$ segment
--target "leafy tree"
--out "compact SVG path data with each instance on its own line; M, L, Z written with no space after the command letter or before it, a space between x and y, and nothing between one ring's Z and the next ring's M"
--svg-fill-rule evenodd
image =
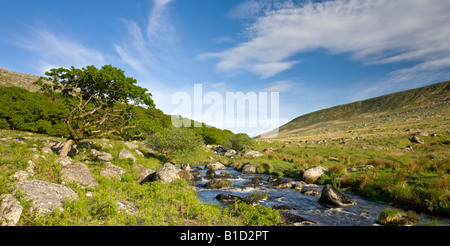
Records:
M69 136L60 154L62 156L66 156L72 144L83 139L100 137L115 133L116 134L123 134L125 130L135 128L137 123L133 118L132 105L144 105L150 107L155 107L150 93L147 93L147 89L135 85L137 81L130 77L126 77L123 70L114 67L110 65L106 65L99 69L94 66L89 66L80 69L72 67L70 69L62 68L54 68L44 74L48 77L42 77L34 83L40 85L43 92L48 95L54 96L56 91L60 90L67 106L69 111L65 121Z
M150 137L147 141L147 146L152 149L166 155L170 160L175 161L185 161L197 155L201 149L203 142L202 138L196 134L192 130L187 128L183 128L171 127L172 128L167 128L160 132L156 133Z
M243 133L237 133L239 134L230 135L224 143L223 146L227 149L233 149L237 151L240 151L248 147L252 144L253 144L253 141L247 134Z

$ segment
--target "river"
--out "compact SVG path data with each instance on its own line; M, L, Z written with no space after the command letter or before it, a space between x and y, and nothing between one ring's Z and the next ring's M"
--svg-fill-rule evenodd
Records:
M269 207L276 205L286 205L295 209L288 212L294 214L315 222L314 226L373 226L377 224L378 215L384 210L390 208L403 209L397 208L386 202L372 201L366 199L349 191L345 191L344 194L357 204L346 207L340 207L320 204L318 201L320 196L315 196L305 195L292 189L275 189L269 188L267 180L271 175L255 174L242 174L232 168L228 168L224 170L216 170L216 174L220 175L221 172L226 172L234 175L234 178L226 178L235 185L230 188L226 188L214 189L204 188L204 186L210 179L205 179L201 181L197 181L195 186L197 190L200 200L205 203L212 203L223 204L215 198L218 194L222 193L245 197L255 193L264 193L268 195L268 199L260 201L261 205ZM264 184L256 187L247 185L254 177L262 177ZM421 214L418 226L433 219L429 216ZM439 218L438 221L443 225L450 226L450 219L444 218ZM321 193L323 186L319 185L312 185L308 188L317 189ZM206 170L200 170L201 177L206 177ZM203 169L205 165L196 165L193 167L199 167Z

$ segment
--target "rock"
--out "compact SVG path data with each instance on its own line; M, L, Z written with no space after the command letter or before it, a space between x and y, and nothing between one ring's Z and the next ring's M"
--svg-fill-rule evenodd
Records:
M95 178L93 177L88 168L86 165L80 162L76 162L69 164L62 167L60 173L62 180L62 184L71 183L69 182L74 182L81 186L83 188L89 187L92 188L96 188L99 184Z
M237 200L242 201L249 205L256 206L260 204L259 199L258 197L254 196L241 197L233 195L220 193L216 197L216 199L222 202L229 204L234 204Z
M409 140L413 143L423 144L424 142L419 138L416 136L414 136Z
M205 184L204 187L209 188L220 188L233 187L233 183L227 180L215 179L213 179Z
M191 167L189 163L182 163L181 165L181 169L184 170L191 171Z
M72 163L72 159L71 158L67 156L68 157L60 157L55 160L55 163L58 163L63 166L67 165Z
M52 149L48 147L43 147L41 150L43 153L45 155L53 153Z
M250 186L260 186L264 184L263 182L263 178L261 177L256 177L252 179L248 184Z
M257 166L252 164L247 164L243 167L242 172L242 174L256 174L257 172Z
M301 191L300 192L302 191L304 186L306 183L302 181L296 181L292 186L293 189L297 191Z
M329 162L330 161L334 161L339 162L339 159L335 157L328 157Z
M270 189L271 188L278 189L289 189L293 187L294 182L292 179L288 178L270 177L268 180Z
M229 150L227 150L224 154L224 156L229 157L233 156L231 155L236 155L237 153L235 150L231 149Z
M234 175L230 173L226 172L220 172L220 173L219 177L222 178L234 178Z
M178 174L179 170L173 164L169 163L166 163L155 173L153 181L161 181L165 183L169 183L173 181L174 180L179 178Z
M209 169L218 170L226 169L226 165L225 167L222 163L218 162L214 162L206 164L205 169Z
M348 171L353 172L364 170L368 169L372 169L375 167L372 165L368 165L370 164L359 167L352 167L347 169Z
M12 175L10 177L16 181L23 181L27 179L30 175L28 172L21 170L20 170L16 172Z
M293 214L289 213L285 213L281 212L283 213L279 213L280 219L282 222L282 224L280 225L287 226L304 226L309 225L316 224L315 222L308 220L300 216Z
M49 213L53 211L53 209L60 208L67 199L77 199L78 195L71 189L62 185L47 182L38 180L32 180L30 181L22 181L16 184L16 190L20 190L25 193L25 198L32 199L30 210L37 213L41 214L45 214Z
M56 142L51 148L55 153L60 154L65 142ZM78 151L76 147L76 144L73 144L70 148L70 149L67 155L72 157L77 155L78 153Z
M118 212L120 213L124 213L132 215L136 215L138 212L140 207L137 205L124 201L116 201L117 209Z
M419 135L423 137L427 137L429 135L428 132L420 132Z
M257 152L259 151L249 150L251 151L247 151L242 154L245 157L259 157L264 156L264 154Z
M113 156L110 154L106 152L101 152L95 149L91 149L90 153L92 156L96 156L101 162L111 162L113 160Z
M270 208L282 211L289 211L296 210L293 207L286 205L274 205Z
M3 226L15 226L19 220L22 212L23 208L20 203L15 197L10 194L5 194L0 197L0 225Z
M131 154L128 150L124 149L123 149L119 152L118 157L120 159L131 159L136 162L137 158Z
M139 146L136 144L132 142L126 142L124 143L128 148L133 149L137 149Z
M310 168L306 170L303 174L303 180L308 183L314 183L320 176L328 171L326 168L319 166L311 168Z
M354 202L343 194L336 188L330 184L326 184L328 185L325 185L322 191L321 197L319 198L318 202L322 204L340 206L350 206L355 204Z
M215 171L215 170L212 169L208 169L206 173L206 176L210 178L217 178L218 176Z
M100 175L109 178L114 178L118 180L121 180L122 174L126 173L126 170L122 168L118 167L114 165L109 162L107 162L105 168L104 168L100 171Z
M148 182L147 178L153 173L153 170L149 168L143 168L140 172L137 181L138 182L141 184L145 182Z
M195 184L194 176L189 171L185 170L180 170L177 174L180 179L187 181L188 184L192 186L196 185Z

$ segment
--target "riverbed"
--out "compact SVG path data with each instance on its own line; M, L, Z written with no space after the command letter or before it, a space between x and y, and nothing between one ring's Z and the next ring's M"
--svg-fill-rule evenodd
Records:
M259 174L242 174L232 168L228 168L223 170L216 170L216 174L220 175L221 172L226 172L233 175L233 178L225 178L233 183L233 187L229 188L211 189L203 187L210 179L206 178L206 170L199 171L204 180L196 182L196 186L200 200L205 203L212 203L223 204L215 198L220 193L228 194L243 197L249 196L255 193L262 193L267 194L268 198L260 201L261 206L271 207L274 205L286 205L294 209L288 212L297 215L314 222L313 226L377 226L378 215L384 210L395 208L401 210L401 208L396 208L390 203L368 200L349 191L344 191L344 194L357 204L346 207L341 207L322 204L318 203L323 186L319 185L308 185L308 190L317 190L319 194L315 196L302 194L301 192L291 189L274 189L269 187L267 180L271 175ZM255 177L263 177L263 185L259 186L249 186L248 183ZM420 215L419 225L434 219L429 216L424 215ZM443 225L450 226L450 219L440 218L437 220ZM204 165L197 165L197 167L204 168Z

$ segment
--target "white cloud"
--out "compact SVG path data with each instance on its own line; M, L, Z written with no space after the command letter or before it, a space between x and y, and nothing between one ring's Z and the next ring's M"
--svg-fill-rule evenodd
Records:
M276 81L268 84L270 86L262 90L264 91L277 92L285 92L289 91L294 88L298 87L299 83L295 83L289 80L279 80L281 81Z
M72 66L79 67L83 67L89 65L103 66L105 63L105 56L100 52L94 49L89 48L71 38L55 34L47 28L40 26L36 27L30 27L30 35L27 37L23 36L15 38L14 44L30 51L35 55L37 60L33 66L42 74L52 68L59 67L68 67Z
M248 71L266 78L292 68L300 61L289 61L294 55L323 48L331 54L348 54L351 58L364 64L381 64L409 61L419 63L419 67L430 69L442 66L441 60L450 55L450 14L450 2L437 0L335 0L337 1L309 2L302 5L296 5L289 1L285 1L276 8L273 1L258 3L254 1L248 1L237 7L236 16L242 15L254 8L255 12L263 14L244 30L244 35L251 39L221 52L204 54L199 57L206 58L219 58L216 69L226 72Z

